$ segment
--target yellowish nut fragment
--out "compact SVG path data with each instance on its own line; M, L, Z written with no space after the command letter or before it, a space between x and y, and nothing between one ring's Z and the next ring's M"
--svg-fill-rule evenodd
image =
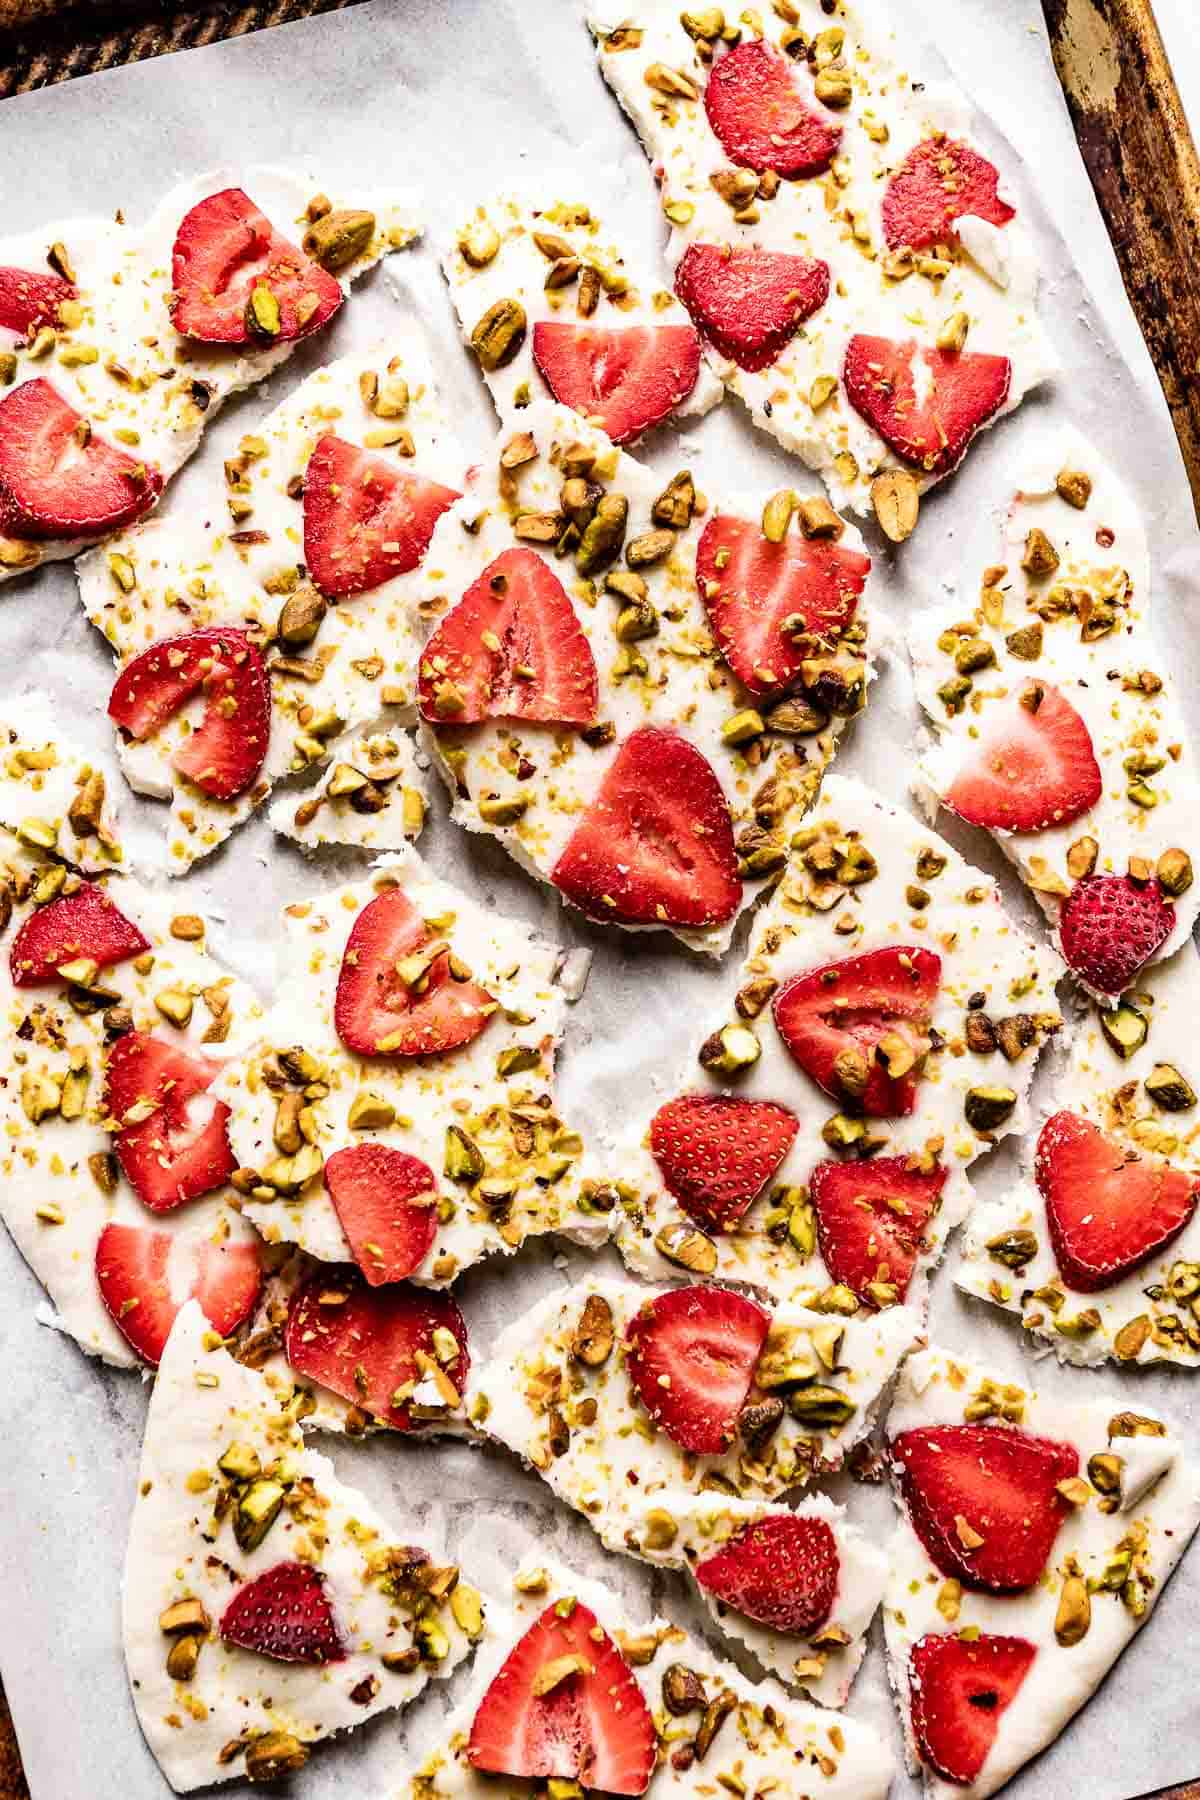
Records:
M959 310L949 315L940 328L936 339L937 347L942 350L954 353L961 352L964 348L967 340L970 324L970 317L965 311Z
M761 522L762 535L771 543L781 543L785 538L798 502L798 495L792 489L781 489L768 498L763 508Z
M1091 1601L1086 1581L1077 1574L1070 1574L1064 1579L1055 1618L1055 1634L1057 1642L1064 1647L1072 1647L1082 1641L1089 1631L1091 1622Z
M492 304L477 322L472 332L470 341L482 367L491 373L504 366L518 354L526 337L527 319L523 306L515 299L501 299Z
M459 247L465 261L473 268L483 268L492 262L500 249L500 235L485 217L472 220L459 235Z
M282 1730L265 1733L251 1742L245 1752L244 1768L250 1783L270 1783L302 1770L307 1762L309 1754L307 1747L292 1733Z
M915 477L907 470L895 469L884 471L872 481L870 492L876 517L885 536L893 543L902 543L910 536L918 521L920 498L919 487Z
M717 1257L716 1245L702 1232L679 1221L662 1228L655 1237L655 1247L666 1260L695 1274L710 1274L716 1269Z
M376 228L375 214L363 209L343 209L329 212L311 223L303 238L303 246L308 255L331 273L341 270L365 254L370 247Z
M1060 564L1059 554L1045 532L1039 527L1033 527L1027 534L1020 567L1033 578L1044 578L1056 572Z
M1090 477L1085 472L1066 468L1060 470L1056 478L1056 491L1061 498L1077 510L1085 509L1090 499L1093 485Z
M697 100L699 90L689 76L664 64L655 62L649 65L644 72L644 80L652 89L669 97L692 101Z

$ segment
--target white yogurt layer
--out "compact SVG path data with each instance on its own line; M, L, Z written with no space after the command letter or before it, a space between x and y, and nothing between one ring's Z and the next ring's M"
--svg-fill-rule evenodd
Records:
M964 1411L987 1382L1004 1388L1004 1401L1026 1432L1077 1448L1082 1476L1092 1455L1112 1453L1124 1459L1133 1483L1124 1483L1116 1511L1093 1489L1084 1505L1073 1507L1060 1528L1046 1572L1031 1592L1004 1596L962 1591L955 1614L953 1596L904 1514L890 1547L891 1573L883 1609L890 1673L902 1719L911 1767L919 1767L909 1716L909 1659L912 1648L925 1634L970 1631L1019 1637L1034 1645L1037 1655L1016 1695L1000 1716L996 1738L977 1780L969 1786L948 1783L926 1768L926 1791L937 1800L983 1800L1061 1733L1073 1714L1085 1703L1149 1614L1200 1521L1200 1472L1160 1420L1139 1419L1158 1436L1124 1435L1136 1415L1124 1412L1117 1394L1072 1405L1009 1382L1008 1376L938 1349L913 1355L903 1371L887 1426L892 1437L909 1428L964 1422ZM1065 1647L1056 1639L1055 1624L1067 1560L1073 1556L1084 1579L1100 1581L1119 1548L1133 1550L1132 1575L1125 1594L1100 1587L1091 1596L1090 1626L1080 1641Z
M420 836L427 812L428 781L410 733L396 728L348 735L331 745L331 766L314 788L277 798L268 814L273 830L310 850L328 846L348 846L374 851L392 850Z
M86 873L104 873L123 861L114 798L115 779L111 761L91 756L61 738L55 705L47 694L32 691L9 700L0 722L0 826L30 849L49 849Z

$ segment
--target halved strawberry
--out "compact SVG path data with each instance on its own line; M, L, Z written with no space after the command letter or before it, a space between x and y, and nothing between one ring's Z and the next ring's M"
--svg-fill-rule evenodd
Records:
M429 927L402 888L387 888L359 912L348 938L336 989L334 1021L338 1037L355 1054L409 1057L447 1053L470 1042L483 1031L497 1006L488 993L474 981L455 979L450 970L450 946Z
M1102 778L1086 723L1058 689L1040 681L1029 681L999 710L989 709L980 736L946 794L945 805L970 823L992 829L1034 832L1070 823L1097 802L1102 792Z
M675 731L644 726L625 740L606 774L599 791L559 857L550 877L566 898L594 919L630 924L679 926L698 929L727 922L738 910L742 895L728 804L715 774L701 753Z
M163 489L163 477L153 465L138 459L94 433L88 421L46 380L40 377L23 382L0 400L0 518L7 533L34 539L69 539L101 536L135 520L152 507Z
M719 513L706 523L696 549L696 581L721 653L738 680L757 698L788 688L799 679L803 663L826 645L835 646L843 630L853 621L871 564L869 557L830 540L808 539L791 532L778 544L766 539L758 522Z
M533 359L556 399L599 425L615 445L627 444L666 418L693 390L700 369L700 343L691 325L634 326L613 328L563 321L538 321L532 332Z
M732 1231L778 1169L790 1149L798 1129L798 1120L788 1109L774 1103L721 1096L684 1095L659 1108L650 1126L650 1147L669 1192L706 1231Z
M827 302L830 288L829 266L823 261L746 246L694 243L688 246L675 271L675 292L702 333L722 355L746 371L759 371L774 362L792 340L801 324Z
M73 285L58 275L31 271L16 267L0 266L0 329L25 335L33 328L58 324L58 308L63 301L75 298L76 291Z
M228 1643L283 1662L316 1665L344 1660L346 1651L334 1612L325 1589L325 1575L310 1564L285 1560L243 1584L229 1602L220 1620L220 1636Z
M645 1410L680 1447L695 1454L720 1454L732 1443L740 1413L750 1390L770 1324L770 1315L756 1303L724 1287L706 1284L668 1290L647 1300L629 1323L626 1333L626 1366L635 1390Z
M818 174L829 167L841 141L842 130L811 109L804 98L790 62L766 40L754 39L741 43L716 61L705 88L705 108L710 126L732 163L762 172L772 170L785 179Z
M114 722L139 741L150 737L194 695L202 690L207 700L203 719L172 756L172 766L212 798L226 800L243 792L256 778L268 752L272 694L261 653L244 631L211 627L153 644L120 670L107 709Z
M306 469L303 495L304 555L309 576L326 597L340 599L366 591L420 566L438 520L460 495L455 491L329 433L319 438Z
M101 1298L110 1316L137 1354L150 1365L158 1366L177 1313L189 1299L197 1299L213 1330L227 1337L253 1312L263 1280L256 1243L232 1243L182 1237L148 1227L109 1222L101 1232L95 1252L95 1270Z
M890 178L882 199L882 218L887 248L922 249L954 237L953 222L963 215L974 215L996 226L1004 226L1016 215L1013 208L997 196L999 173L993 164L964 141L935 137L918 144Z
M178 333L204 343L267 346L309 335L326 324L342 305L343 293L338 281L274 228L270 220L240 188L230 188L206 197L189 210L179 224L172 252L172 321ZM254 320L249 305L253 288L267 288L278 310L277 329L264 331Z
M416 1157L379 1143L364 1143L336 1151L324 1161L324 1181L356 1262L370 1285L375 1286L403 1279L418 1270L437 1236L437 1181L430 1168Z
M829 1619L838 1591L840 1565L835 1535L826 1520L783 1512L768 1515L746 1527L693 1567L698 1584L736 1611L771 1630L804 1636L816 1631Z
M435 723L463 726L496 717L586 726L596 720L599 684L593 654L563 584L542 557L526 547L504 550L482 572L429 639L420 659L419 703L422 716Z
M927 1172L910 1166L910 1158L899 1156L860 1162L821 1162L809 1176L810 1194L816 1214L820 1251L833 1280L850 1288L864 1304L902 1303L906 1298L926 1227L938 1208L948 1171L939 1164Z
M890 946L836 961L790 979L776 992L772 1006L775 1025L792 1057L826 1093L872 1117L897 1117L912 1113L916 1102L917 1070L930 1045L926 1032L940 986L941 960L934 952L912 946ZM889 1074L889 1063L903 1072Z
M73 894L59 898L29 914L16 933L10 949L10 972L15 987L29 987L56 980L59 967L80 960L93 962L101 970L147 951L151 945L140 929L121 912L98 883L86 882Z
M1035 1177L1046 1206L1048 1226L1059 1272L1067 1288L1082 1293L1100 1292L1163 1251L1191 1221L1200 1195L1200 1184L1195 1177L1110 1138L1092 1122L1065 1109L1052 1115L1040 1130L1035 1159Z
M1049 1558L1060 1528L1072 1509L1057 1491L1058 1484L1078 1474L1079 1456L1073 1445L1042 1438L1008 1426L967 1424L915 1428L898 1434L889 1449L913 1528L937 1569L974 1591L998 1594L1023 1593L1036 1584Z
M631 1669L592 1611L579 1600L551 1603L514 1647L485 1693L473 1719L466 1755L471 1768L524 1780L545 1779L580 1782L588 1790L627 1796L644 1794L656 1763L658 1746L653 1718Z
M418 1428L409 1405L413 1388L424 1379L416 1355L434 1360L460 1395L465 1388L470 1365L465 1321L450 1294L397 1284L372 1289L353 1265L337 1265L320 1268L293 1296L285 1332L285 1354L292 1369L360 1407L382 1424L402 1432ZM438 1332L449 1331L459 1346L458 1356L444 1363L438 1354Z
M1092 988L1111 997L1121 994L1169 936L1175 925L1175 910L1154 883L1139 884L1127 875L1090 875L1077 882L1063 904L1058 923L1059 946L1068 965Z
M1007 357L984 353L952 351L868 335L853 335L848 344L842 374L847 398L861 416L901 458L931 474L945 473L960 461L977 432L1004 407L1010 390L1011 364Z
M168 1211L224 1185L237 1165L227 1136L228 1106L207 1096L222 1064L159 1038L136 1030L117 1039L108 1053L105 1099L111 1116L120 1122L134 1112L134 1120L117 1131L113 1142L123 1170L143 1203L154 1212ZM146 1117L138 1116L147 1102L155 1107Z
M1000 1717L1016 1696L1038 1652L1027 1639L983 1633L973 1639L947 1634L927 1634L913 1648L910 1667L911 1723L921 1759L948 1782L969 1787L981 1774L997 1733Z

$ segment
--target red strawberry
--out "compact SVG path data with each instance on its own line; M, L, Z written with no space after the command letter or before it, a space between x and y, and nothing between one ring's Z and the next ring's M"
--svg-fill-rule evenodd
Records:
M874 336L854 335L847 346L843 372L846 394L857 412L901 458L931 474L945 473L959 462L977 432L1004 406L1009 394L1012 367L1007 357L982 353L948 351ZM918 396L917 365L920 369L922 393Z
M981 1774L997 1733L1000 1717L1016 1696L1037 1654L1034 1644L1017 1637L983 1634L972 1640L952 1635L928 1634L914 1646L911 1659L911 1723L921 1759L947 1781L969 1787Z
M54 274L35 272L13 267L0 267L0 328L25 336L32 328L58 324L58 308L62 301L75 298L76 290L71 283Z
M451 974L449 946L431 930L401 887L387 888L364 907L354 922L343 957L335 999L334 1027L345 1046L360 1055L424 1056L449 1052L470 1042L483 1031L496 1006L486 991L472 980L458 980ZM436 942L444 946L427 965L417 969L416 962Z
M41 539L69 539L101 536L135 520L152 507L163 488L162 476L154 466L136 459L93 432L87 420L45 379L35 378L14 387L0 402L0 528L13 535Z
M516 547L504 551L485 568L427 642L420 661L419 700L422 717L437 723L466 726L494 717L586 726L596 719L598 703L597 671L591 648L560 580L543 559L529 548Z
M310 335L324 325L339 310L344 297L338 281L284 237L241 189L230 188L204 198L183 217L177 230L172 257L172 321L179 334L207 343L266 346ZM266 287L278 307L278 329L270 333L251 323L249 304L253 288Z
M303 493L304 553L308 574L324 595L338 600L370 589L420 566L439 517L460 497L455 490L408 471L331 433L320 438L306 468Z
M765 538L758 522L718 514L706 524L697 547L696 580L716 639L728 666L753 696L761 697L789 687L799 678L804 660L813 654L813 637L834 642L853 619L871 566L870 558L830 540L810 540L792 532L779 544Z
M84 958L104 969L149 950L149 940L117 907L98 883L86 882L76 893L58 899L28 914L15 936L10 949L10 972L15 987L29 987L55 980L58 967Z
M220 1618L220 1635L228 1643L283 1662L318 1665L344 1660L346 1651L334 1612L325 1590L325 1576L309 1564L285 1560L241 1585Z
M954 236L953 221L964 215L974 215L996 226L1006 225L1014 215L1014 209L999 198L997 190L999 175L994 165L965 142L936 137L917 144L890 178L882 199L882 218L887 248L923 249Z
M1035 1586L1051 1554L1058 1533L1072 1507L1056 1492L1057 1484L1078 1474L1079 1458L1074 1446L1038 1437L1007 1426L967 1424L916 1428L902 1432L891 1443L891 1457L913 1528L937 1569L975 1592L1018 1594ZM973 1533L983 1542L969 1547Z
M578 1781L588 1789L629 1797L645 1793L658 1756L654 1721L631 1669L592 1611L581 1602L552 1602L520 1639L493 1680L476 1711L466 1750L471 1768L527 1780L543 1778ZM559 1677L544 1688L548 1672Z
M213 799L228 800L243 792L256 778L268 752L272 695L261 653L243 631L212 627L155 643L121 670L107 705L110 718L139 741L151 736L195 694L203 690L207 700L203 719L172 756L172 766Z
M636 326L611 328L560 321L540 321L533 326L532 357L556 399L599 425L615 445L627 444L666 418L694 389L700 366L700 345L696 332L688 325Z
M732 1231L778 1169L794 1142L799 1122L785 1107L771 1103L719 1096L684 1095L666 1104L657 1111L650 1127L650 1147L668 1190L706 1231Z
M890 946L840 960L792 978L776 993L773 1003L774 1022L791 1056L828 1095L873 1117L897 1117L914 1111L917 1084L915 1066L893 1077L886 1059L893 1038L919 1061L930 1047L925 1033L940 986L941 962L936 953L910 946ZM883 1052L879 1048L882 1040L889 1040Z
M106 1102L113 1119L124 1120L140 1103L155 1102L155 1111L119 1129L113 1142L123 1170L143 1203L152 1211L163 1212L207 1194L226 1183L236 1166L227 1134L229 1107L206 1094L222 1065L155 1036L135 1031L118 1038L107 1055Z
M1046 1206L1048 1227L1060 1275L1070 1290L1086 1293L1102 1291L1164 1250L1189 1223L1196 1209L1200 1185L1193 1176L1114 1141L1087 1119L1066 1110L1050 1116L1040 1131L1035 1158L1035 1177Z
M895 1302L902 1303L907 1295L926 1226L939 1207L947 1172L940 1164L927 1172L910 1167L909 1158L900 1156L861 1162L822 1162L813 1169L808 1182L815 1211L821 1254L833 1280L850 1288L865 1303L880 1304L884 1297L872 1285L881 1283L895 1289Z
M970 823L992 829L1033 832L1070 823L1096 803L1102 793L1102 779L1086 723L1058 689L1032 680L999 712L991 710L979 738L945 796L945 805Z
M373 1142L342 1149L327 1158L324 1167L325 1185L358 1266L371 1286L402 1280L419 1269L437 1235L437 1181L427 1164L401 1151Z
M94 1258L101 1300L116 1325L142 1360L155 1367L160 1362L174 1319L187 1300L196 1298L214 1331L227 1337L251 1314L258 1299L262 1277L256 1243L217 1243L208 1238L185 1239L160 1229L109 1222L100 1233Z
M381 1423L401 1432L418 1428L408 1402L413 1386L422 1379L417 1353L436 1361L459 1394L466 1388L469 1365L466 1325L453 1299L446 1293L397 1284L372 1289L355 1267L338 1265L320 1268L292 1298L285 1334L285 1354L292 1369L360 1407ZM435 1333L448 1330L460 1346L456 1359L441 1363Z
M744 1529L695 1566L694 1573L700 1586L736 1611L771 1630L806 1636L824 1625L832 1612L839 1584L839 1559L835 1535L826 1520L781 1512L768 1515Z
M800 325L827 302L831 284L827 263L797 255L772 252L756 247L695 243L688 246L675 271L675 291L696 324L719 353L746 371L759 371L774 362L796 334Z
M629 924L679 926L697 929L727 922L737 912L742 896L728 805L715 773L699 751L674 731L643 726L624 741L597 794L560 856L550 878L567 899L593 918Z
M1121 994L1171 933L1175 924L1175 910L1154 884L1138 885L1129 876L1090 875L1077 882L1064 902L1058 922L1059 945L1066 962L1088 986L1111 997Z
M829 167L841 141L842 130L808 107L787 58L764 40L748 40L727 53L714 66L705 90L705 106L709 124L732 163L762 172L772 170L785 178L817 175Z
M667 1290L646 1301L626 1329L626 1362L630 1378L645 1410L680 1448L695 1454L721 1454L732 1441L739 1416L753 1382L756 1368L770 1324L770 1316L763 1308L731 1290L708 1284Z

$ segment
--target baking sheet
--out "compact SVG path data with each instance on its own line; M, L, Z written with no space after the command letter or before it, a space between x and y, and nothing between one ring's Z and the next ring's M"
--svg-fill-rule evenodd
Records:
M662 239L649 170L599 78L574 0L376 0L373 4L11 100L0 109L0 173L10 231L97 207L140 217L175 179L224 163L283 162L422 190L432 237L453 228L460 205L517 169L541 169L622 227L631 255L656 256ZM104 1373L35 1318L41 1291L0 1233L0 1349L9 1451L0 1474L1 1662L35 1800L90 1800L98 1792L158 1800L168 1791L142 1743L128 1698L119 1640L118 1582L146 1401L138 1378ZM1067 416L1113 456L1146 509L1157 557L1159 617L1179 666L1193 676L1200 564L1188 494L1168 420L1121 288L1054 81L1036 7L1013 0L906 0L895 9L941 48L954 74L1021 148L1038 182L1013 171L1042 250L1045 316L1069 373L1053 390L1055 417ZM732 976L645 940L607 939L572 921L489 843L450 830L442 797L421 848L438 872L481 888L497 905L597 951L590 987L573 1014L563 1069L564 1116L601 1121L643 1103L649 1077L675 1068L682 1044ZM1183 1646L1200 1597L1200 1551L1195 1550L1090 1710L1007 1791L1022 1800L1086 1791L1092 1800L1115 1800L1194 1775L1200 1762L1200 1703ZM636 1615L660 1608L703 1630L681 1583L603 1554L584 1523L551 1503L541 1484L498 1453L381 1440L332 1448L340 1472L401 1518L444 1507L453 1550L481 1513L504 1511L565 1559L620 1586ZM253 421L318 362L384 340L396 306L388 284L428 319L461 437L482 452L494 426L482 389L458 347L431 244L372 277L335 326L257 394L232 403L165 504L184 508ZM895 622L967 567L987 561L991 512L1050 409L1042 397L980 443L963 471L926 503L916 540L876 560L875 599ZM64 698L64 725L98 748L107 742L108 655L80 613L69 569L60 566L8 590L0 604L0 695L39 685ZM348 854L312 867L257 820L176 892L225 916L221 947L261 986L278 902L344 878L359 864ZM447 1697L438 1692L317 1755L294 1789L313 1800L393 1795L401 1758L441 1742ZM688 461L711 493L731 466L738 489L798 478L732 405L678 437L662 433L647 455L666 474ZM838 763L903 803L907 747L916 721L902 656L893 655ZM479 1353L500 1324L560 1277L554 1248L536 1247L517 1261L468 1276L458 1289ZM953 1292L952 1256L934 1283L933 1333L1030 1379L1034 1368L1013 1326ZM1192 1375L1064 1372L1043 1362L1038 1376L1047 1387L1118 1381L1125 1398L1200 1424L1200 1392ZM878 1654L866 1666L850 1703L900 1749ZM880 1491L850 1488L852 1514L878 1532L890 1524L890 1503ZM981 1185L1004 1179L1004 1155L993 1158ZM666 1019L679 1035L657 1036L646 1024ZM907 1800L919 1790L903 1775L893 1792ZM1005 875L1015 911L1034 916ZM980 838L959 845L987 865Z

